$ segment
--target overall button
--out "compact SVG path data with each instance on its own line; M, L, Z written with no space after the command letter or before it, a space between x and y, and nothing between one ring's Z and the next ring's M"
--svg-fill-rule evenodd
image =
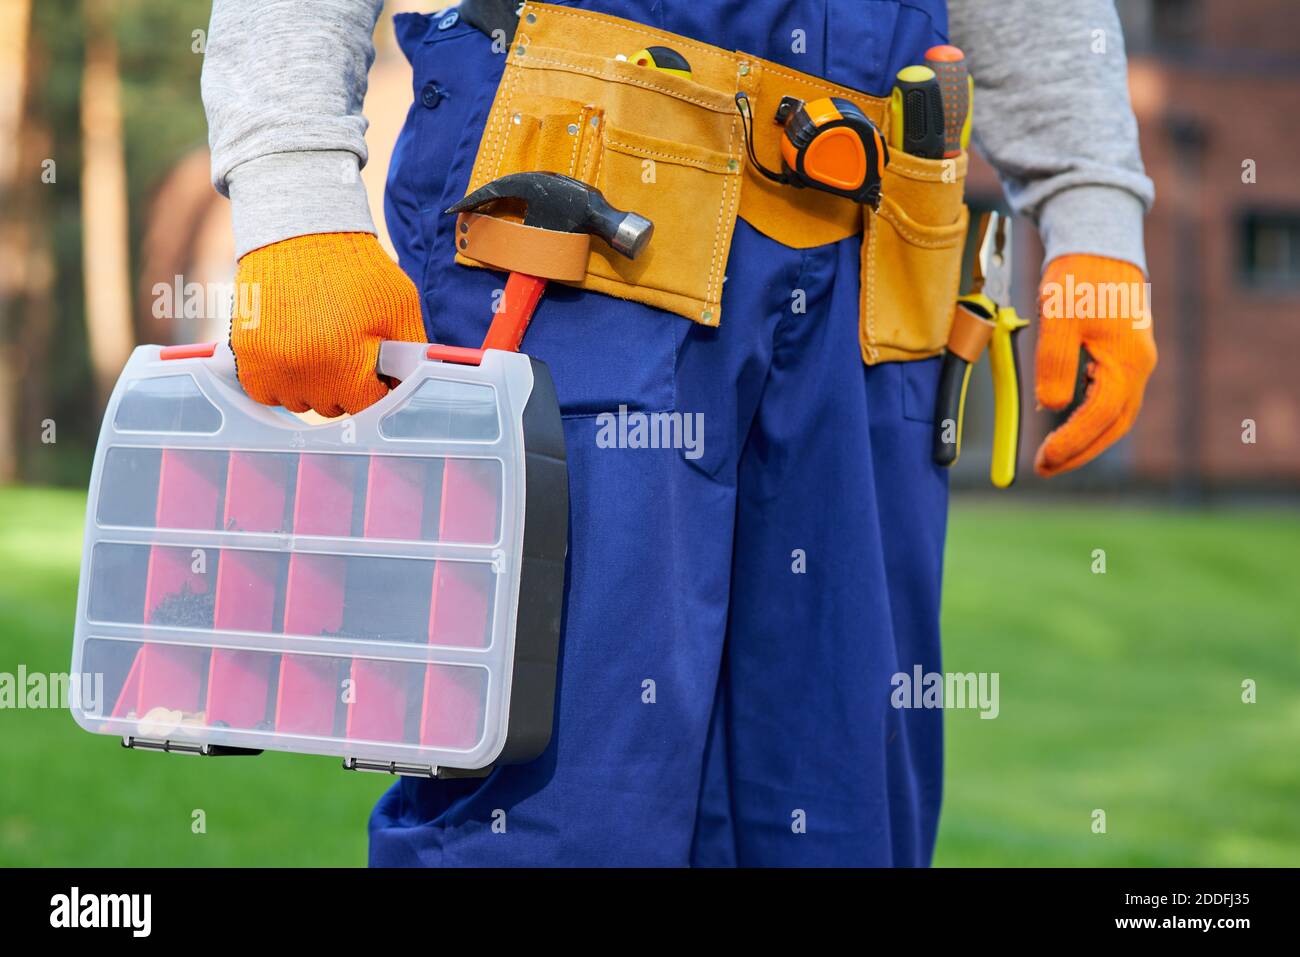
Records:
M446 96L446 90L434 82L429 82L424 85L421 91L420 98L422 105L427 108L432 109L436 108Z
M437 22L437 30L444 31L449 29L455 25L458 21L459 15L456 10L450 11Z

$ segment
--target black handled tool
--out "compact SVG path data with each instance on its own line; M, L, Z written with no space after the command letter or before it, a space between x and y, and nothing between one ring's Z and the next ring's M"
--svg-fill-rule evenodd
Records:
M922 158L939 159L945 154L945 125L944 106L939 82L934 71L929 66L913 65L899 70L891 96L890 147Z

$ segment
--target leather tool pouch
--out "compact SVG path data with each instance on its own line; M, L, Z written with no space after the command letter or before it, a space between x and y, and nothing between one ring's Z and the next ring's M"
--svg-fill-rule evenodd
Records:
M599 31L605 19L561 8L528 6L524 9L471 176L470 191L500 176L523 170L544 170L566 174L596 185L614 206L640 213L655 222L655 238L635 261L625 259L598 240L591 243L587 276L576 285L661 308L708 325L718 324L723 280L739 199L743 150L736 109L731 95L686 79L614 59L616 52L632 53L648 41ZM591 31L601 32L600 42L592 42ZM459 262L476 264L459 254ZM563 41L566 48L546 44Z
M953 159L937 160L920 158L894 150L885 171L879 211L863 207L864 233L861 260L860 343L864 362L911 360L938 355L947 339L959 286L963 248L970 215L962 199L968 159L965 153Z
M607 15L532 2L524 6L474 165L469 191L506 174L527 170L558 171L596 185L613 205L645 215L655 223L655 237L637 261L626 260L598 240L591 243L586 276L575 285L654 306L710 326L719 324L722 286L737 215L771 238L793 248L809 248L863 233L860 341L865 363L925 358L941 352L952 318L968 216L962 198L968 157L931 161L892 151L878 213L829 194L774 185L749 168L734 93L745 90L758 117L770 118L782 95L847 97L885 129L887 102L743 53L728 51ZM692 80L614 59L650 45L665 45L680 51L692 64ZM762 163L779 167L780 128L773 122L755 123L755 151ZM458 252L458 263L485 265Z

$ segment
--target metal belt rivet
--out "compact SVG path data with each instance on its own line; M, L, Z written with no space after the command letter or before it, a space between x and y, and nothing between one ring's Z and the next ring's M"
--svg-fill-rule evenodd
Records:
M528 13L525 18L525 21L529 24L535 24L537 21L537 16L533 13Z
M572 123L567 126L567 132L571 135L576 135L579 131L578 124Z
M742 62L739 66L739 72L738 70L740 76L748 76L750 71L750 65L746 62Z

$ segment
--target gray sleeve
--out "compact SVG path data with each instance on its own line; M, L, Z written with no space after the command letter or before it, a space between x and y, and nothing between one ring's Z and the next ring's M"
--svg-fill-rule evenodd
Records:
M383 0L214 0L201 79L202 95L208 120L213 182L218 191L231 198L237 255L283 239L312 233L352 231L375 232L359 170L368 158L364 138L367 125L361 110L374 53L372 35Z
M1048 261L1066 253L1086 253L1130 261L1146 270L1142 221L1154 198L1154 187L1144 171L1127 82L1127 62L1119 20L1112 0L949 0L951 42L965 50L975 85L972 132L976 147L999 171L1011 209L1029 216L1039 226Z

